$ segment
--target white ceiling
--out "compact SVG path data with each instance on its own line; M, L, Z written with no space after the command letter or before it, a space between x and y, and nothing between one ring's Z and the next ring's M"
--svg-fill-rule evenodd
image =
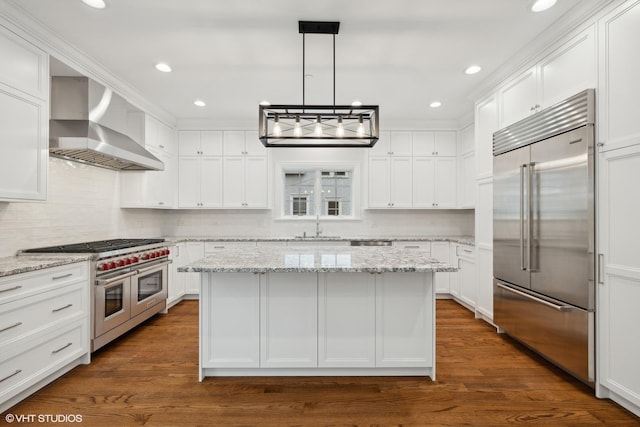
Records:
M336 38L336 104L347 104L355 100L380 105L381 123L403 121L459 120L473 111L471 95L490 76L561 17L578 5L598 0L560 0L554 9L535 14L529 11L530 0L140 0L105 0L108 6L102 10L91 9L78 0L12 0L13 4L136 90L149 101L164 109L178 120L192 119L225 121L252 120L258 116L258 103L262 100L287 104L302 104L302 37L297 28L298 20L341 21L340 31ZM307 35L307 57L306 104L332 104L332 68L331 35ZM484 71L474 76L464 75L464 69L471 64L480 64ZM173 73L160 73L153 68L161 60L173 66ZM192 105L195 98L206 100L207 108ZM435 110L427 105L434 100L442 101L443 106Z

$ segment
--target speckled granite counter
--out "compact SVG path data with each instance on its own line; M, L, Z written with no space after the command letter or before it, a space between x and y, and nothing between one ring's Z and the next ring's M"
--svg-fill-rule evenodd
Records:
M358 241L377 240L400 241L431 242L429 241L446 241L459 243L469 245L475 245L475 236L350 236L331 236L309 237L282 236L270 237L265 236L261 237L245 236L199 236L197 237L166 237L168 242L176 243L192 241L195 242L217 242L226 241L249 242L287 242L292 241L299 242L310 241L308 242L335 241Z
M88 254L66 254L64 255L35 255L7 257L0 258L0 277L8 276L33 271L90 260L92 259L92 255Z
M454 267L431 258L429 253L425 252L394 247L311 246L301 247L230 247L210 256L179 268L180 272L234 272L257 273L280 272L364 272L374 273L395 272L437 272L458 271Z

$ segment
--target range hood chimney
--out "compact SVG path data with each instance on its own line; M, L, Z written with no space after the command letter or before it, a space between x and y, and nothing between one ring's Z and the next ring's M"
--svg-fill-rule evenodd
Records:
M142 146L125 134L127 126L127 117L129 105L124 99L109 89L86 77L51 77L51 114L49 134L50 138L49 151L51 156L73 160L115 170L164 170L164 164Z

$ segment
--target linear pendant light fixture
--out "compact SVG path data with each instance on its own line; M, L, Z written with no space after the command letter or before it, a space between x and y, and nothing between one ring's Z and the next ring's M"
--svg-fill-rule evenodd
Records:
M299 21L299 33L303 34L302 105L259 105L259 140L267 147L373 147L379 136L379 107L375 105L335 105L335 36L339 30L339 22ZM305 105L305 34L330 34L333 38L333 105Z

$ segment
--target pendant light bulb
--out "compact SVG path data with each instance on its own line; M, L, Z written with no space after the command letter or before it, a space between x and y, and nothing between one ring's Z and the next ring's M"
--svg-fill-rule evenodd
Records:
M364 128L363 119L361 115L359 118L359 123L358 123L356 132L358 137L364 137L365 132Z
M273 132L274 136L279 137L280 137L282 132L280 124L278 114L277 116L276 114L274 123Z
M344 137L345 133L344 128L342 121L342 117L339 117L338 119L338 123L336 131L336 136L341 138Z
M296 116L294 128L293 133L294 137L298 137L302 136L302 131L300 123L300 117L298 116Z
M317 118L314 130L314 136L322 136L323 132L322 126L321 124L321 120L320 116L317 116Z

